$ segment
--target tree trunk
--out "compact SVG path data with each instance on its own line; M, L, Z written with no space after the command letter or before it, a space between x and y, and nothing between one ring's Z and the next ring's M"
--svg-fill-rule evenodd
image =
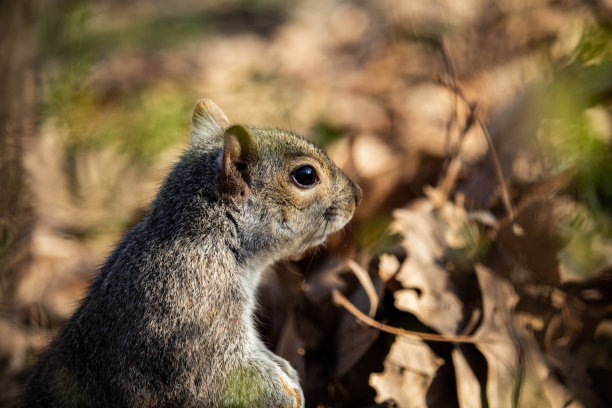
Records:
M17 284L30 259L30 245L34 216L23 163L23 154L24 146L35 137L35 116L38 93L35 70L35 35L33 23L35 0L0 0L0 298L5 301L10 300Z

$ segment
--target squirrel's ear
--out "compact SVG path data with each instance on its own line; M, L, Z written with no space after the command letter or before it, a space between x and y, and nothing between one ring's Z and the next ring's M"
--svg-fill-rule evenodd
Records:
M205 140L224 131L230 124L229 120L223 111L211 100L207 98L199 99L195 106L192 118L193 129L192 132L192 143L198 140Z
M234 125L225 130L224 139L223 154L221 164L220 187L225 194L243 196L247 193L251 178L252 164L257 160L257 149L255 139L248 129L240 125Z

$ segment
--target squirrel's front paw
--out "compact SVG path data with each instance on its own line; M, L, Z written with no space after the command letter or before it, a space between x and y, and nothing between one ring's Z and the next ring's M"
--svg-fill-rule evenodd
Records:
M289 398L293 402L288 404L285 402L286 398L283 401L283 407L295 407L300 408L304 406L304 397L300 385L300 379L298 373L287 360L275 354L263 346L262 350L269 359L275 363L280 370L279 376L283 391Z
M268 352L271 357L279 366L286 375L294 382L298 384L300 383L300 379L298 373L287 360L269 351Z
M280 380L283 390L284 394L283 403L283 407L290 408L304 408L304 398L303 393L300 386L291 379L285 379L283 375L281 375Z
M224 386L222 407L243 408L258 407L265 408L303 408L305 404L303 393L299 384L298 380L291 378L279 365L267 358L260 359L256 358L247 363L240 366L228 373Z

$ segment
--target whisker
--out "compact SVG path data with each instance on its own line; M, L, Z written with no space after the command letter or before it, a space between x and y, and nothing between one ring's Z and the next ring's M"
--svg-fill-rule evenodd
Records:
M322 221L325 221L324 234L325 235L329 222L329 220L325 219L325 215L328 209L324 209L318 217L314 224L314 227L312 231L304 240L305 244L310 242L319 230L319 226ZM309 274L316 255L319 250L320 245L315 247L308 264L306 268L303 272L304 281L308 273Z

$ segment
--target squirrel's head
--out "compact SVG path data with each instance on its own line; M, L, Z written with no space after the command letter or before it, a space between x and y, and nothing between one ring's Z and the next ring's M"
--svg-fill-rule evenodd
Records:
M225 215L236 228L242 248L255 257L264 260L279 259L298 253L323 242L328 235L344 227L351 218L362 197L362 190L344 174L331 160L324 151L302 138L288 131L256 128L248 126L232 125L218 106L207 98L197 102L193 117L192 146L214 146L217 151L217 188L222 201L226 207Z

